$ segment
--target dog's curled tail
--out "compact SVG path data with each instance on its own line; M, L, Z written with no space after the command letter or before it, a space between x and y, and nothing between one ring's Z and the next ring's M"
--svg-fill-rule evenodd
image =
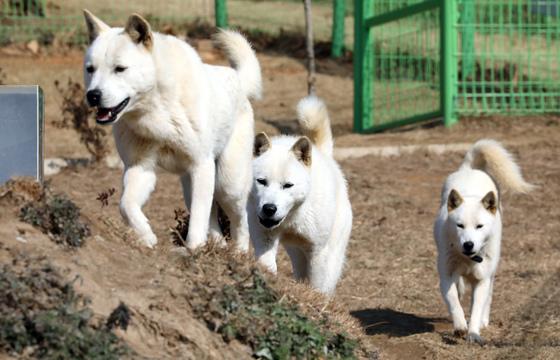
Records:
M328 112L326 106L323 101L314 95L311 95L301 99L297 106L298 120L303 132L321 152L329 156L332 156L333 150L333 142Z
M513 157L499 142L489 139L484 139L476 142L467 153L463 162L462 166L484 171L491 175L503 189L521 193L527 193L535 187L524 180L520 169Z
M262 91L262 82L260 65L253 49L245 37L238 32L229 30L220 30L214 37L215 42L224 50L233 68L237 71L243 90L247 97L254 99L260 99Z

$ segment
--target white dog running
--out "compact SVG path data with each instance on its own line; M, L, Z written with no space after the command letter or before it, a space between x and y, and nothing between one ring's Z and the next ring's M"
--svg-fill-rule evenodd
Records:
M130 16L124 28L111 28L86 10L85 17L91 44L85 56L84 69L88 103L97 108L97 123L102 124L114 124L113 131L118 151L125 165L122 196L120 206L122 214L146 246L153 247L157 239L141 209L154 189L156 181L155 171L158 166L180 175L186 204L191 214L186 246L193 249L207 242L209 227L211 238L223 239L217 220L216 201L224 210L231 222L232 235L239 249L246 251L249 245L246 205L251 186L252 139L254 122L252 108L247 98L259 98L261 90L261 77L259 63L248 42L238 33L224 30L217 35L217 41L226 51L235 69L204 64L194 49L185 42L174 37L152 32L149 23L138 15Z
M255 181L250 202L252 209L249 214L251 236L258 261L273 272L277 271L276 258L279 242L285 247L291 259L294 275L297 279L309 281L312 286L327 294L333 293L342 270L352 225L352 212L347 192L347 185L342 172L332 156L333 150L333 142L327 110L323 102L315 97L308 97L299 102L298 108L299 122L306 137L278 136L270 140L263 132L255 137L253 170Z
M440 289L453 321L454 331L459 335L468 331L467 341L483 344L479 329L489 324L491 301L494 279L500 256L500 247L502 231L501 212L501 198L500 189L523 193L530 191L533 186L525 182L517 165L510 154L500 144L493 140L479 140L468 152L461 167L446 179L441 196L441 207L433 229L438 251L438 269L440 280ZM468 326L459 300L465 290L465 280L473 287L470 318Z

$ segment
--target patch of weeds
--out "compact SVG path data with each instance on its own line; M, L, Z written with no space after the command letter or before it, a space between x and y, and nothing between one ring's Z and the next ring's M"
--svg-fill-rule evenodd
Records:
M118 327L126 331L131 320L131 315L130 310L126 304L121 302L111 313L106 323L106 328L110 330Z
M55 39L55 34L52 30L48 29L38 28L33 32L36 34L36 38L40 45L45 46L47 46L52 45Z
M101 207L103 207L108 206L109 202L109 198L114 195L116 191L115 188L110 188L105 191L98 193L98 195L96 199L97 200L101 202Z
M192 307L196 315L204 319L210 329L220 334L225 342L229 342L235 339L251 347L256 358L267 359L287 359L292 358L303 359L312 358L343 359L354 358L357 342L342 333L332 333L321 328L320 324L311 320L302 314L297 307L283 300L278 293L268 286L259 271L253 268L248 276L242 279L236 276L235 283L211 290L201 285L194 293L201 294L207 293L202 297L209 301L196 304Z
M172 238L173 244L177 246L186 246L186 240L188 232L189 221L190 217L188 212L184 209L178 208L174 210L175 216L175 226L172 228L170 230Z
M107 135L107 131L95 125L94 121L91 117L93 110L89 107L85 101L85 90L81 84L69 79L65 87L61 85L59 81L55 81L55 86L62 98L61 108L62 116L59 120L52 121L57 128L74 129L80 136L80 140L84 145L95 161L99 161L108 154Z
M190 216L188 210L177 208L174 210L175 216L174 214L175 223L174 227L169 229L171 234L173 244L177 246L185 246L188 233L189 222ZM230 224L229 220L224 212L221 207L218 207L218 221L220 228L226 239L231 239Z
M26 258L22 266L4 265L0 272L0 319L0 349L12 355L50 359L118 359L130 352L127 348L111 331L103 327L98 327L93 324L91 310L87 307L88 301L74 292L72 284L64 282L55 269L40 259Z
M85 240L90 234L90 228L80 218L80 210L77 205L63 195L53 195L45 189L42 195L36 200L26 203L20 210L20 219L25 222L37 227L50 236L55 242L73 247L77 247L82 246Z

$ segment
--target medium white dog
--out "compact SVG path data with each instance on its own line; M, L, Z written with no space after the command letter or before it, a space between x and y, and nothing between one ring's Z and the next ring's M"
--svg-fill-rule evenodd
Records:
M249 98L259 98L261 90L261 76L259 63L249 43L238 33L224 30L217 35L217 41L226 51L235 69L204 64L194 49L186 43L174 37L153 32L148 22L138 15L130 16L124 28L111 28L86 10L85 17L91 44L85 56L84 69L88 103L97 109L97 123L102 124L113 124L113 131L118 151L124 163L123 191L120 208L122 214L146 246L153 247L158 241L141 209L155 187L157 166L180 175L186 204L191 213L187 242L188 248L195 248L206 243L209 229L211 238L223 239L217 220L216 201L224 210L231 222L232 236L240 250L247 251L249 244L246 204L251 187L252 144L254 120Z
M500 256L500 247L502 231L500 189L521 193L525 193L531 190L533 186L525 182L517 165L510 154L495 140L480 140L469 150L459 170L451 174L445 181L441 196L441 207L433 229L438 251L438 269L440 280L440 289L453 321L454 330L458 336L468 331L467 341L483 344L479 329L489 324L491 301L494 279ZM468 326L459 300L465 290L465 280L473 287L470 317Z
M283 136L274 137L271 141L263 132L255 137L253 169L255 181L250 201L251 209L249 215L251 235L258 261L273 272L277 271L276 258L279 242L285 247L290 257L295 278L309 281L312 286L327 294L332 294L340 277L344 263L346 247L349 240L352 224L352 211L348 196L346 182L342 172L332 156L333 150L333 142L327 110L323 102L315 97L307 97L300 101L298 108L299 122L305 137Z

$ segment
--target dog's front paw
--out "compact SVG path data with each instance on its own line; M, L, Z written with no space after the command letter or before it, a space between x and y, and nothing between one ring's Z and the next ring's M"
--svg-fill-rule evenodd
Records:
M209 233L209 237L208 241L212 244L213 244L220 248L224 248L228 246L227 245L226 239L222 234L217 232L218 231L210 231Z
M157 243L157 239L156 235L152 233L148 233L148 234L141 235L139 239L139 242L144 245L151 249L154 248Z
M466 341L469 343L475 343L481 346L483 346L485 343L484 339L478 334L474 333L469 333L466 338Z
M467 330L465 329L454 329L453 334L456 337L462 338L463 337L467 334Z
M196 240L192 238L187 238L186 245L187 249L191 250L195 250L205 245L207 241L203 240Z
M454 319L453 324L454 331L454 335L458 337L463 337L467 334L468 328L466 320L463 318L456 318L458 319Z

